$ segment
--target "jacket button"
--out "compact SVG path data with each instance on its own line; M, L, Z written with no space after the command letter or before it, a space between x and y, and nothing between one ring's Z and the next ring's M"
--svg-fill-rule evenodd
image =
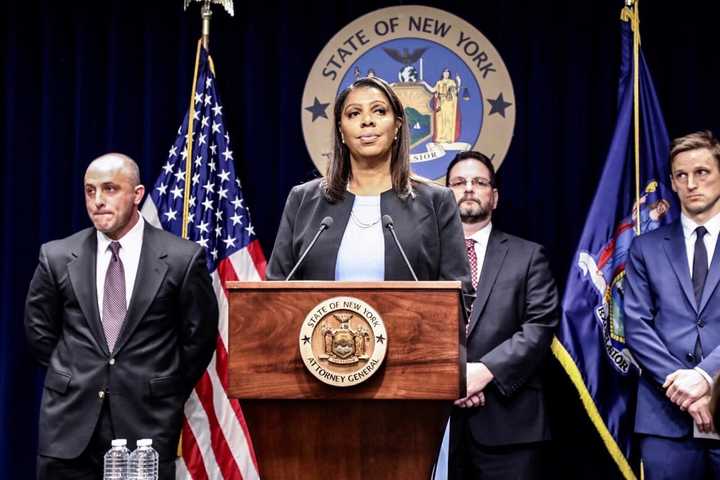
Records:
M100 390L98 393L98 397L99 399L103 399L105 396L105 392L104 390Z
M695 355L692 353L687 353L686 356L687 360L692 362L693 361L695 360Z
M699 320L697 323L697 324L699 328L703 328L705 324L706 323L702 320Z
M111 365L111 366L115 364L115 360L114 358L110 358L109 361L109 365Z

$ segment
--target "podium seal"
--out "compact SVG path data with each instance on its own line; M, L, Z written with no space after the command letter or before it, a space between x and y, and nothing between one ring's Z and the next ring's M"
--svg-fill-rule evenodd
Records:
M384 322L375 309L365 302L353 297L335 297L319 303L307 315L300 330L299 341L300 353L305 366L317 379L329 385L340 387L346 387L360 384L372 376L381 366L386 354L388 340Z

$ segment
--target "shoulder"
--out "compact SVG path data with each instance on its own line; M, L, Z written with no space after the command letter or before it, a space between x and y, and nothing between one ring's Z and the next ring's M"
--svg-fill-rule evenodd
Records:
M493 227L491 234L508 245L508 248L512 249L514 255L522 255L533 256L539 254L545 256L545 249L543 245L502 231Z
M455 204L453 192L448 188L429 180L421 179L413 179L412 184L413 191L416 197L422 201L427 201L436 205L446 203Z
M415 178L412 181L412 186L415 193L419 196L434 198L435 197L442 197L452 193L449 188L441 185L430 180Z
M46 255L51 258L61 257L73 253L79 253L79 252L87 241L92 240L94 235L96 235L96 231L93 227L89 227L79 231L65 238L53 240L43 244L41 248L45 251Z
M324 178L320 177L309 181L295 186L290 190L289 196L296 196L300 198L315 197L317 196L322 197L323 179Z
M146 223L145 226L143 242L143 249L146 245L155 250L161 250L171 257L182 257L180 258L194 257L203 248L195 242L177 236L174 234L158 228Z
M682 228L678 219L676 221L669 223L649 232L647 232L633 238L631 248L638 249L645 249L654 246L662 245L662 240L670 237L675 234L682 234Z

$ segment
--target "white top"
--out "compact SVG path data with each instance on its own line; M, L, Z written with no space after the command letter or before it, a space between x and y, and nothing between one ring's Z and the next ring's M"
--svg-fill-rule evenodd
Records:
M681 213L681 221L685 243L687 257L691 278L692 276L692 268L694 257L695 242L697 237L695 230L699 225ZM703 240L707 251L708 263L708 267L710 266L720 231L720 213L708 220L703 226L707 229L707 233L704 235Z
M127 444L127 440L125 439L113 439L111 442L111 446L114 447L119 447L126 446Z
M335 275L335 280L364 281L384 281L384 251L385 247L381 220L380 195L368 196L359 196L355 196L350 218L341 241L336 262Z
M475 282L479 283L479 278L481 274L483 266L490 234L492 229L492 224L490 221L488 224L468 238L475 240L474 246L477 259L477 278L473 279Z
M126 307L129 307L131 297L138 269L139 262L143 239L144 224L145 224L143 217L138 213L139 219L135 226L119 240L121 247L119 250L119 256L123 264L125 279ZM97 236L96 287L98 303L98 307L102 322L105 277L112 255L109 245L113 240L103 233L97 230Z

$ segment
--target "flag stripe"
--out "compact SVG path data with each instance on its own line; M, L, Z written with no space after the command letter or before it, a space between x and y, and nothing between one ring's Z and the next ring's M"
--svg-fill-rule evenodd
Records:
M176 469L176 478L191 478L197 480L208 480L207 472L194 434L188 423L188 419L186 417L183 423L182 458L177 462Z
M201 404L207 415L211 444L217 463L226 478L242 478L231 451L230 450L218 419L221 412L217 411L215 407L213 386L210 377L210 373L206 372L196 386L196 390ZM213 367L214 359L209 370Z
M193 476L196 471L203 472L210 479L222 478L220 471L211 448L210 435L210 429L205 411L200 404L196 391L193 391L185 406L185 411L188 427L192 431L192 436L188 438L191 441L195 440L198 456L185 457L184 459L189 471ZM189 452L194 452L192 447ZM187 440L183 439L183 443Z

